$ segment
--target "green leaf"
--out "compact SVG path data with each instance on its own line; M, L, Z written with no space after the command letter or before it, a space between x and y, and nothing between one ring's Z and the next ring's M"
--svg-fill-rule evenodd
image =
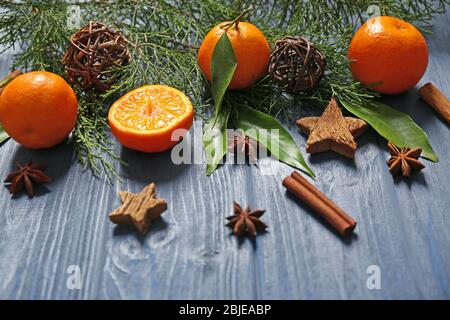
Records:
M230 108L224 108L217 116L210 120L205 124L204 129L203 142L206 160L207 170L207 176L211 175L221 162L227 151L227 125L230 113Z
M270 151L273 156L277 157L280 161L299 169L303 171L313 178L315 175L306 163L300 150L289 132L274 118L264 113L249 107L242 107L237 110L238 112L235 119L237 129L241 130L247 135L258 141L266 147Z
M434 162L438 162L439 160L432 147L425 132L416 124L410 116L379 102L374 101L367 105L361 106L357 105L341 100L343 107L353 114L369 123L379 134L399 147L422 148L422 156Z
M227 89L236 69L237 61L231 44L225 31L217 43L214 50L211 62L211 68L212 78L211 89L215 104L215 112L213 118L207 121L204 127L203 142L205 153L205 158L207 166L207 175L210 175L218 167L227 151L227 136L226 132L228 120L231 110L230 108L222 108L222 101Z
M211 62L211 89L215 104L215 115L217 116L221 109L222 100L235 72L237 65L237 60L232 46L226 32L224 32L218 41L214 49Z
M1 144L9 138L9 135L5 132L1 123L0 124L0 144Z

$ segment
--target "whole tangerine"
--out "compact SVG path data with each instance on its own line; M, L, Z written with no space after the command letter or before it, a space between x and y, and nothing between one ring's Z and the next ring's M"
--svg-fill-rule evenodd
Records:
M229 39L234 50L237 62L237 66L233 77L228 88L231 89L243 89L249 87L262 78L267 71L268 64L270 56L270 47L263 33L254 25L250 23L237 21L238 22L224 22L219 24L210 30L204 39L198 52L198 63L203 73L208 80L211 81L211 61L214 49L218 41L225 31Z
M360 28L355 34L350 44L348 54L350 61L350 68L355 78L360 82L378 92L388 94L396 94L401 93L415 86L419 81L427 69L428 61L428 50L426 42L424 38L418 29L409 23L398 18L387 16L382 16L370 19L360 27Z
M5 88L0 97L0 120L5 130L14 140L28 148L33 149L50 148L62 142L71 132L74 128L77 120L77 99L75 93L66 81L61 77L53 73L42 71L36 71L23 74L11 81Z

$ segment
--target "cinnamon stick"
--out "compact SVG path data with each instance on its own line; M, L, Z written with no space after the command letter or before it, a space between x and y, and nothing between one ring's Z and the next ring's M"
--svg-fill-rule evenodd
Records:
M448 98L435 86L431 83L426 83L423 87L419 89L419 93L422 99L429 105L445 119L447 123L450 123L450 102Z
M290 176L286 177L283 181L283 185L289 191L302 201L304 202L319 215L322 217L343 236L350 236L352 233L356 225L356 221L349 216L317 188L310 183L297 172L293 172Z
M18 76L22 74L23 73L17 70L15 70L11 72L6 78L1 81L0 82L0 95L1 95L4 89L8 83Z

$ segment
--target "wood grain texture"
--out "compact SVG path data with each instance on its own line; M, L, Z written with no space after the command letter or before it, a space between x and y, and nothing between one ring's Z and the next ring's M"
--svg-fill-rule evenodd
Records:
M43 151L29 151L10 140L0 148L0 177L4 177L16 162L32 160L49 164L48 174L55 180L45 188L39 188L37 196L30 202L25 195L12 198L3 186L0 193L0 298L7 299L333 299L450 299L450 157L449 126L421 101L416 89L405 94L387 99L387 103L409 113L425 129L441 161L437 163L426 162L427 167L412 181L392 179L385 163L388 155L385 141L371 131L360 137L355 161L330 153L311 156L307 159L318 176L315 185L358 221L357 237L345 241L329 228L306 207L287 194L281 184L281 179L292 171L290 167L264 158L259 166L226 165L208 178L203 165L173 165L169 153L150 155L123 149L117 144L117 151L129 165L118 168L125 179L123 184L109 185L104 177L94 178L74 161L70 147L66 145ZM156 182L158 196L167 200L169 208L161 220L155 222L147 236L140 236L130 227L116 227L106 215L120 204L118 190L137 192L151 181ZM446 95L450 97L450 35L449 30L450 14L437 18L434 33L428 37L431 63L421 84L430 81L436 84ZM237 240L224 225L226 216L231 214L233 199L242 204L267 209L262 219L271 227L254 242ZM370 290L366 288L367 268L370 264L381 267L381 290ZM82 286L80 290L70 290L66 285L69 265L77 265L81 268ZM0 59L2 75L10 67L11 55L3 54ZM305 137L292 126L292 133L304 151ZM195 143L194 148L200 151L200 136L191 130ZM303 115L314 113L304 110Z

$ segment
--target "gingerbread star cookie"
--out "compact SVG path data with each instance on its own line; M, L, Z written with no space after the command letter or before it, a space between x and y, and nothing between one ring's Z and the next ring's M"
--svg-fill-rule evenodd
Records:
M366 130L367 126L366 122L360 119L349 117L344 117L334 97L328 105L321 117L307 117L299 119L296 123L302 132L309 135L306 146L307 153L317 153L330 150L350 158L354 159L357 144L354 138L360 135Z
M118 208L109 214L109 217L112 222L118 224L125 224L132 225L139 231L144 234L147 232L153 220L157 219L167 208L167 204L165 200L156 198L156 187L154 183L152 183L147 186L139 193L134 194L134 193L123 191L119 193L119 195L123 204Z

